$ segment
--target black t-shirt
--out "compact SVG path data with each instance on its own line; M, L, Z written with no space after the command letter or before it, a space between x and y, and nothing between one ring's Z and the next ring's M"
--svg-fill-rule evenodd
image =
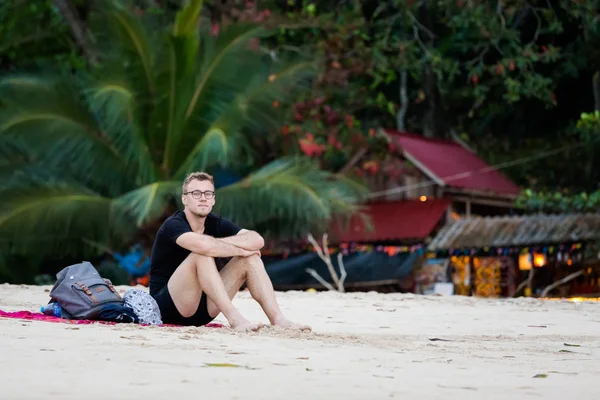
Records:
M167 219L158 231L154 242L151 256L150 279L150 293L153 295L165 286L176 269L191 252L177 244L176 241L181 234L193 231L187 220L183 210L179 210ZM205 223L204 234L217 238L227 237L236 235L242 228L227 220L213 214L209 214L206 218Z

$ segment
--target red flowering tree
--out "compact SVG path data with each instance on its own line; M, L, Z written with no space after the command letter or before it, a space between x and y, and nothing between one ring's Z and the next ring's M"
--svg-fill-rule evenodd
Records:
M553 77L541 67L556 65L563 56L562 49L549 42L548 35L558 35L562 28L556 9L546 4L536 7L518 0L495 3L446 0L435 2L396 0L382 3L374 2L309 1L297 2L266 1L258 2L229 0L210 3L216 20L222 22L244 19L259 21L277 30L277 36L256 44L258 50L276 59L279 49L290 50L307 57L320 60L320 74L313 83L311 92L299 99L276 138L270 144L269 154L297 152L321 159L324 166L332 170L359 170L365 173L393 172L400 169L391 164L387 139L378 133L380 127L421 132L428 136L448 136L452 131L462 135L464 140L476 142L482 139L481 121L485 119L506 119L512 105L531 100L550 107L556 103ZM493 137L509 141L513 130L506 130Z

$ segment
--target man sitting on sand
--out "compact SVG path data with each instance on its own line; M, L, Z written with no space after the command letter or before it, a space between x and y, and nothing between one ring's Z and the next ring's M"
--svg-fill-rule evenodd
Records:
M188 175L184 181L182 197L184 209L176 212L165 221L157 233L152 251L150 273L150 294L158 303L164 323L198 326L206 325L222 312L233 329L244 331L257 331L263 324L250 322L234 307L231 301L245 281L251 295L261 306L272 325L301 330L311 330L308 326L292 323L284 317L277 303L273 287L260 256L260 250L264 245L264 240L257 232L243 229L231 222L211 213L215 200L215 191L213 177L205 172L196 172ZM216 266L215 257L233 257L219 272Z

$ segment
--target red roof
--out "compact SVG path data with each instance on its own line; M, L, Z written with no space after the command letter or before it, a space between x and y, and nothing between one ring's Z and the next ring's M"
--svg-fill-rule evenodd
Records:
M489 192L494 194L511 195L517 196L520 192L520 188L495 169L491 167L470 151L455 141L439 139L431 139L418 135L391 130L387 130L389 134L396 138L407 159L412 162L427 175L441 185L481 192Z
M348 229L344 229L340 224L334 224L333 235L336 242L367 242L425 238L431 234L444 214L451 202L449 199L432 199L424 202L417 200L411 200L388 202L380 202L367 204L365 212L370 218L374 231L368 231L360 218L353 216Z

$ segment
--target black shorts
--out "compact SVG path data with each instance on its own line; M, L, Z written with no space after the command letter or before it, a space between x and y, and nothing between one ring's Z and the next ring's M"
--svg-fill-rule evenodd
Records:
M163 323L168 324L191 326L203 326L215 319L209 315L207 307L207 297L205 293L203 293L197 310L191 317L183 317L176 308L169 291L167 285L166 285L156 293L153 297L156 301L160 310Z

